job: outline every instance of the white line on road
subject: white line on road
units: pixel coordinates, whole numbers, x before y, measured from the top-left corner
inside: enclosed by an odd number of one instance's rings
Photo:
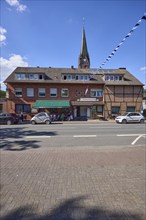
[[[122,136],[120,137],[124,136],[122,137],[126,136],[124,137],[129,136],[138,136],[142,135],[142,136],[146,134],[117,134],[117,136]]]
[[[75,135],[72,137],[96,137],[96,135]]]
[[[142,135],[140,135],[130,144],[133,145],[142,137],[145,137]]]
[[[52,136],[27,136],[25,137],[29,139],[30,137],[30,139],[33,138],[50,138]]]
[[[142,137],[146,138],[146,134],[118,134],[117,136],[126,137],[135,136],[139,136],[130,144],[133,145]]]

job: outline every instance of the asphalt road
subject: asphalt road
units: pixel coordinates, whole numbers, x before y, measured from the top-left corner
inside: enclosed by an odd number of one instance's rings
[[[87,122],[69,122],[65,123],[54,123],[50,125],[33,125],[29,124],[9,125],[11,126],[5,125],[1,125],[1,148],[6,149],[16,149],[39,148],[43,147],[47,148],[56,147],[71,147],[75,148],[79,147],[83,148],[88,147],[92,148],[109,147],[126,147],[145,146],[146,142],[146,124],[117,124],[113,122],[97,122],[91,123]]]

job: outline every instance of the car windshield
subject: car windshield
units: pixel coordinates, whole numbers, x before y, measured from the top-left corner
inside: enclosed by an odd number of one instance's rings
[[[127,113],[122,114],[122,116],[125,116],[129,113],[125,112]]]

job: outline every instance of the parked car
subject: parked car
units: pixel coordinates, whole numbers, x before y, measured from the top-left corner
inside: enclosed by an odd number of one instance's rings
[[[15,115],[17,114],[11,113],[0,113],[0,124],[8,124],[6,125],[17,124],[19,121],[19,116]]]
[[[117,123],[124,123],[122,124],[131,123],[137,122],[140,123],[144,123],[145,118],[144,117],[141,113],[137,112],[127,112],[123,114],[124,115],[118,116],[116,117],[115,120]]]
[[[42,113],[39,113],[32,117],[31,122],[33,125],[36,124],[51,124],[51,118],[49,113],[45,112],[40,112]]]

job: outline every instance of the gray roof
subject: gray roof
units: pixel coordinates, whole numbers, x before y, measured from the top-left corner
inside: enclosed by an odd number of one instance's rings
[[[95,69],[97,68],[92,69],[88,69],[70,68],[53,68],[29,67],[17,67],[6,79],[4,82],[7,83],[26,83],[26,80],[20,80],[16,79],[15,74],[18,73],[34,74],[38,73],[46,75],[45,76],[45,80],[27,80],[27,83],[68,83],[66,84],[73,83],[80,83],[97,84],[116,85],[143,85],[139,80],[130,73],[124,68],[118,69]],[[62,74],[68,75],[67,74],[90,75],[90,81],[72,80],[71,81],[65,80],[62,79]],[[123,75],[124,79],[123,81],[104,81],[103,78],[104,75],[111,75],[109,74]]]

